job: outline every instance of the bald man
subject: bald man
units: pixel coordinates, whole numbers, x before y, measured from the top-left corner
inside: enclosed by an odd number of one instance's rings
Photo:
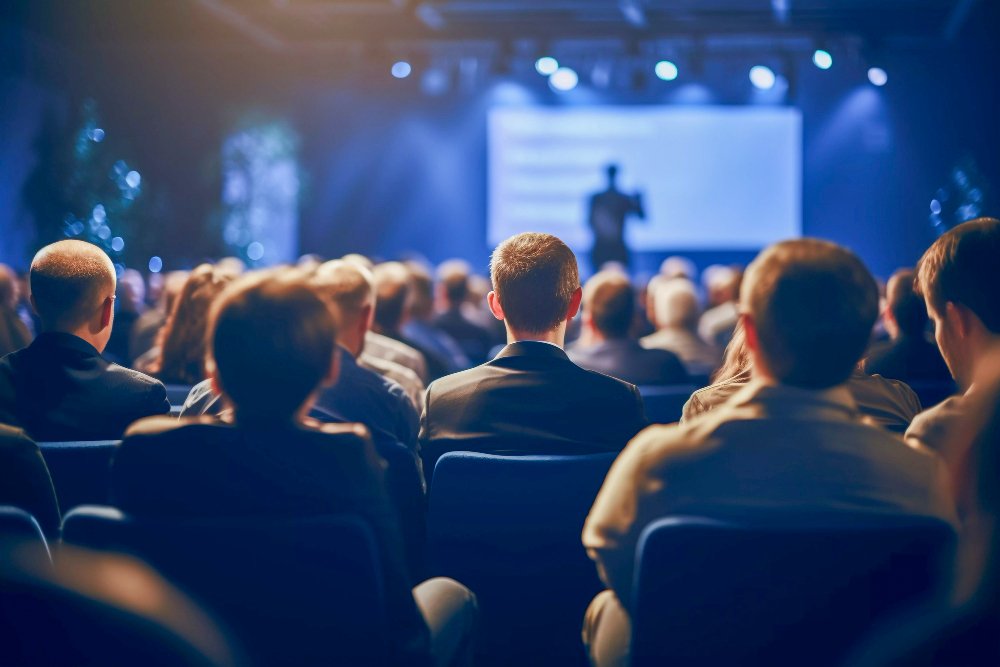
[[[95,245],[68,239],[46,246],[33,259],[30,271],[31,302],[41,321],[41,332],[31,345],[0,359],[0,422],[22,427],[35,441],[107,440],[120,438],[128,425],[142,417],[170,412],[165,389],[157,380],[109,362],[101,356],[110,338],[113,323],[116,282],[114,267],[105,253]]]

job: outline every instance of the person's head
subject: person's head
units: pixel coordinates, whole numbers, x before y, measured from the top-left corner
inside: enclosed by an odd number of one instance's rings
[[[300,272],[287,268],[251,274],[236,281],[223,292],[213,305],[209,321],[210,354],[208,363],[215,387],[233,407],[237,424],[248,422],[281,423],[297,419],[309,409],[317,391],[324,383],[335,381],[337,373],[336,339],[337,331],[334,313]]]
[[[142,311],[145,305],[146,291],[145,281],[141,273],[135,269],[128,268],[124,271],[118,281],[117,286],[118,306],[120,311],[138,313]]]
[[[916,285],[926,302],[928,315],[935,325],[935,337],[942,354],[959,387],[968,388],[972,381],[973,370],[985,349],[1000,341],[1000,282],[996,265],[1000,252],[1000,219],[980,218],[962,224],[941,236],[924,254],[918,263]]]
[[[365,335],[371,326],[374,311],[375,297],[374,282],[371,272],[362,265],[343,260],[333,260],[320,265],[311,278],[311,282],[321,296],[327,299],[338,315],[338,342],[356,356],[363,350]]]
[[[635,295],[628,277],[621,273],[612,271],[602,271],[591,277],[584,285],[582,301],[584,322],[588,324],[603,337],[609,339],[619,339],[627,337],[635,311]]]
[[[44,247],[35,256],[32,262],[29,276],[32,305],[37,313],[44,331],[57,331],[74,334],[88,341],[102,352],[110,337],[113,320],[116,280],[115,269],[109,257],[97,246],[78,240],[63,240]]]
[[[775,244],[762,251],[747,269],[742,286],[740,304],[747,345],[752,357],[754,370],[783,384],[810,389],[822,389],[838,385],[846,380],[865,351],[878,311],[878,289],[873,277],[858,257],[847,249],[830,242],[817,239],[798,239]]]
[[[619,168],[617,164],[612,163],[607,165],[605,169],[608,181],[609,187],[613,187],[615,186],[619,170]]]
[[[661,329],[681,329],[691,331],[696,330],[701,311],[695,286],[691,281],[684,278],[672,278],[656,284],[652,297],[655,313],[656,326]]]
[[[682,278],[693,281],[697,274],[697,268],[693,261],[685,257],[679,256],[669,256],[661,263],[659,273],[664,277],[669,279],[674,278]]]
[[[433,317],[434,311],[434,285],[432,276],[426,265],[419,261],[409,260],[404,263],[409,273],[410,283],[410,316],[415,320],[426,321]]]
[[[915,272],[911,269],[899,269],[889,279],[886,286],[885,324],[887,330],[893,338],[901,336],[913,338],[921,338],[925,333],[928,321],[926,306],[923,299],[914,288]]]
[[[150,371],[165,382],[192,386],[205,378],[204,365],[209,312],[213,302],[235,277],[230,271],[207,264],[202,264],[191,271],[184,283],[158,336],[161,357],[152,364]]]
[[[504,321],[510,333],[517,337],[552,333],[577,313],[582,295],[576,258],[568,246],[555,236],[543,233],[528,232],[516,235],[500,243],[492,253],[490,265],[493,291],[487,297],[494,316]]]
[[[708,307],[712,307],[731,302],[738,302],[740,285],[742,278],[742,272],[730,266],[713,265],[706,268],[702,274],[702,280],[707,296]]]
[[[381,332],[397,332],[407,318],[410,294],[410,277],[409,272],[405,265],[399,262],[385,262],[375,266],[373,273],[376,295],[375,323],[377,329]]]
[[[458,259],[451,259],[440,264],[437,271],[439,290],[443,303],[450,308],[459,307],[468,297],[471,268],[466,261]]]
[[[19,282],[16,274],[11,268],[4,264],[0,264],[0,308],[13,310],[16,306],[19,299]]]

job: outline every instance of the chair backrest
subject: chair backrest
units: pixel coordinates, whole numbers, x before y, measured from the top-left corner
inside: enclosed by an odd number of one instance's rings
[[[170,384],[166,384],[165,387],[168,401],[172,407],[182,407],[192,388],[192,386],[186,385]]]
[[[33,516],[20,508],[0,504],[0,545],[32,545],[46,560],[51,561],[51,555],[41,527]]]
[[[454,451],[441,457],[436,465],[430,491],[428,522],[429,563],[433,574],[454,577],[477,594],[481,616],[479,645],[486,653],[516,655],[505,662],[524,665],[526,658],[579,652],[579,630],[587,603],[603,587],[580,541],[583,523],[614,458],[615,453],[562,456],[500,456]]]
[[[237,650],[214,621],[142,563],[120,556],[100,555],[66,547],[60,550],[58,569],[39,564],[32,550],[0,548],[0,665],[125,665],[205,667],[244,664]]]
[[[111,473],[111,460],[120,444],[120,440],[98,441],[42,442],[38,444],[51,475],[62,513],[64,514],[74,507],[87,504],[103,504],[109,501]]]
[[[650,386],[642,386],[638,388],[643,400],[647,417],[651,423],[673,423],[679,421],[682,413],[683,406],[693,393],[701,387],[691,384],[682,385]]]
[[[136,518],[109,507],[82,507],[71,512],[64,520],[64,542],[95,548],[125,551],[145,559],[233,630],[258,664],[314,664],[339,660],[352,665],[383,664],[388,652],[385,604],[379,554],[371,530],[360,518],[352,516],[288,516],[216,517],[208,519]]]
[[[835,520],[798,518],[768,525],[739,523],[684,517],[658,520],[646,528],[639,541],[632,607],[632,665],[721,664],[758,665],[793,664],[840,665],[847,651],[874,621],[937,592],[953,550],[955,534],[950,525],[933,519],[901,518],[842,517]]]

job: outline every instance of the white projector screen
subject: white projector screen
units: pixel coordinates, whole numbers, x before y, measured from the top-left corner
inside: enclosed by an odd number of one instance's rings
[[[489,240],[492,245],[522,231],[543,231],[557,235],[578,252],[589,250],[593,240],[587,220],[590,195],[606,187],[605,166],[619,165],[618,188],[627,194],[641,192],[646,219],[630,218],[626,226],[626,244],[635,251],[714,250],[755,250],[778,240],[801,235],[801,114],[797,109],[769,107],[608,107],[580,108],[495,108],[489,113]]]

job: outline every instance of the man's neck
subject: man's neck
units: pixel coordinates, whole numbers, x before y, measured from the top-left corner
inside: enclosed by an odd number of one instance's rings
[[[983,387],[995,387],[1000,381],[1000,335],[992,335],[985,340],[981,350],[976,356],[976,362],[972,372],[972,378],[968,388],[967,393]]]
[[[108,342],[101,337],[93,335],[89,331],[87,326],[73,330],[57,328],[44,329],[42,333],[54,333],[66,335],[71,335],[81,339],[89,344],[96,349],[99,353],[103,353],[104,348]]]
[[[535,341],[551,343],[561,348],[564,348],[565,338],[566,323],[562,321],[555,329],[545,332],[523,332],[515,330],[508,325],[507,328],[507,340],[508,344],[516,342],[529,341]]]

